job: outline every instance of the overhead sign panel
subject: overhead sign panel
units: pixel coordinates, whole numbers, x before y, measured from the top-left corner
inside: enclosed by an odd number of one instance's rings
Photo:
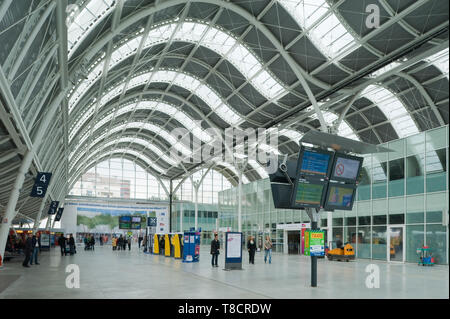
[[[61,208],[59,208],[57,212],[55,217],[55,221],[60,221],[61,218],[63,213],[64,209],[62,206]]]
[[[48,213],[49,215],[53,215],[56,214],[58,206],[59,206],[59,201],[52,201],[49,208]]]
[[[38,172],[37,176],[36,177],[35,182],[32,188],[30,196],[33,197],[41,197],[41,198],[45,196],[46,192],[52,176],[52,173],[46,172]]]

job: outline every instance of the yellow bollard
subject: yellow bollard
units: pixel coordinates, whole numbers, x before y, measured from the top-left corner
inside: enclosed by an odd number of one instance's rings
[[[155,254],[159,254],[159,243],[158,236],[156,233],[154,236],[153,249],[153,253]]]
[[[165,236],[165,256],[170,257],[170,244],[169,235],[167,234],[163,235]]]
[[[181,258],[181,254],[180,243],[179,236],[180,235],[176,234],[173,236],[174,254],[174,258],[178,258],[177,259]]]

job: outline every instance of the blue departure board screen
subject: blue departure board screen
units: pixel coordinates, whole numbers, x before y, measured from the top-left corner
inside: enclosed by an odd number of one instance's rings
[[[327,175],[328,170],[331,157],[330,154],[315,152],[305,150],[303,153],[302,162],[300,170],[300,174],[311,174],[325,176]]]

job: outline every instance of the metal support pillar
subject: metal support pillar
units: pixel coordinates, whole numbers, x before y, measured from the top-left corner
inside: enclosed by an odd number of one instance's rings
[[[172,232],[172,213],[173,197],[173,193],[172,180],[170,180],[169,185],[170,190],[169,195],[169,232]]]
[[[194,183],[194,187],[195,205],[195,209],[194,222],[194,226],[196,232],[198,228],[198,192],[200,184],[201,183],[195,182]]]
[[[242,232],[242,177],[243,173],[242,170],[238,170],[239,183],[238,186],[238,232]]]
[[[34,156],[34,153],[31,151],[27,151],[23,159],[16,179],[13,186],[5,211],[5,213],[0,225],[0,256],[4,256],[4,252],[6,245],[8,235],[12,222],[16,215],[16,205],[19,198],[20,192],[24,182],[27,173],[29,169]]]

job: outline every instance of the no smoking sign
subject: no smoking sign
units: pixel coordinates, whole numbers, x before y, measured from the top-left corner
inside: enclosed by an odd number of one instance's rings
[[[341,176],[344,172],[344,165],[341,163],[340,163],[336,165],[336,174],[337,176]]]

